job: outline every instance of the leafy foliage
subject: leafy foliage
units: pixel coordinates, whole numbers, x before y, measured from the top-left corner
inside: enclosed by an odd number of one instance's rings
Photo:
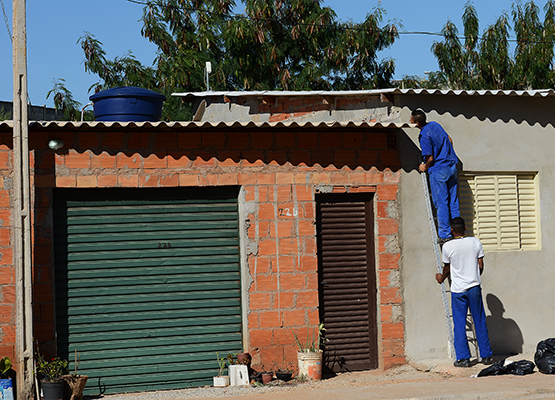
[[[10,369],[12,365],[11,360],[7,357],[3,357],[0,361],[0,379],[7,379],[8,375],[7,374]]]
[[[439,72],[426,72],[427,76],[423,78],[416,75],[409,75],[403,76],[401,81],[397,82],[397,86],[401,88],[424,89],[445,89],[449,88],[446,74]]]
[[[4,109],[3,107],[0,107],[0,121],[7,120],[11,120],[12,118],[12,112]]]
[[[146,86],[152,86],[154,82],[153,69],[142,66],[140,62],[130,52],[121,57],[117,57],[113,60],[107,60],[105,56],[105,52],[102,48],[102,43],[95,38],[91,33],[85,32],[84,36],[80,38],[78,42],[84,51],[85,59],[84,63],[86,72],[98,75],[101,80],[90,87],[96,92],[109,88],[105,85],[109,83],[111,87],[133,85],[141,81]]]
[[[58,357],[52,359],[48,361],[39,353],[37,353],[36,370],[37,374],[42,375],[43,379],[50,382],[56,382],[60,380],[61,376],[67,372],[68,362],[67,360],[63,360]]]
[[[216,352],[216,358],[218,362],[218,377],[223,376],[223,373],[226,366],[228,365],[229,361],[229,354],[228,356],[220,357],[218,352]]]
[[[75,121],[80,120],[82,104],[74,99],[70,90],[65,85],[65,80],[61,78],[53,81],[54,85],[52,89],[47,93],[47,99],[51,94],[53,97],[54,105],[57,110],[61,110],[64,116],[64,120]],[[93,118],[91,111],[85,113],[87,120],[92,120]]]
[[[540,21],[539,9],[532,0],[523,5],[519,2],[513,3],[511,16],[517,43],[513,57],[510,53],[509,38],[511,28],[508,13],[502,14],[493,25],[487,26],[480,39],[477,11],[471,3],[467,3],[462,17],[464,29],[464,44],[460,41],[456,27],[451,21],[447,22],[442,31],[443,41],[434,43],[432,49],[448,87],[455,89],[507,89],[517,90],[547,88],[554,87],[555,81],[553,66],[555,31],[555,1],[548,0],[544,8],[545,13],[544,22]]]
[[[322,0],[242,0],[246,9],[241,16],[229,17],[236,4],[236,0],[158,0],[147,2],[144,8],[142,35],[158,47],[158,53],[152,67],[144,67],[131,53],[113,60],[107,60],[101,42],[88,32],[79,41],[84,52],[86,72],[98,75],[100,79],[91,89],[97,91],[111,87],[125,85],[139,86],[165,94],[167,99],[163,112],[163,119],[183,119],[188,115],[178,99],[170,97],[172,92],[205,90],[204,73],[205,64],[209,61],[215,66],[209,81],[212,90],[345,90],[381,88],[389,86],[395,67],[392,59],[377,61],[377,52],[391,46],[398,36],[396,24],[381,25],[385,12],[379,5],[360,23],[338,22],[334,11],[328,7],[322,7]]]
[[[356,89],[382,87],[388,84],[395,69],[392,60],[376,62],[376,53],[390,46],[398,36],[396,25],[379,26],[385,11],[379,6],[360,24],[338,22],[332,8],[321,6],[321,0],[244,0],[246,13],[240,18],[228,18],[236,4],[234,0],[168,0],[163,2],[151,2],[145,8],[143,16],[144,26],[141,34],[159,47],[160,53],[156,62],[158,70],[169,85],[187,90],[199,90],[203,85],[202,71],[207,60],[216,65],[214,89],[237,90],[245,89],[256,90]]]
[[[307,335],[305,343],[301,343],[295,331],[293,331],[294,338],[296,343],[299,348],[299,352],[308,353],[320,352],[320,348],[327,340],[323,336],[325,329],[323,323],[319,323],[318,328],[312,331],[312,335],[309,326],[307,326]]]

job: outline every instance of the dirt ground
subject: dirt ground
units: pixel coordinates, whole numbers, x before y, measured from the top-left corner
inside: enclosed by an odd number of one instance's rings
[[[369,371],[344,373],[318,381],[299,382],[295,380],[287,383],[276,381],[264,386],[215,388],[211,387],[197,388],[183,390],[103,396],[107,400],[176,400],[209,398],[220,399],[253,400],[257,399],[270,400],[295,399],[303,400],[316,399],[428,399],[551,399],[555,399],[555,375],[544,375],[536,371],[532,375],[521,376],[507,375],[476,378],[476,376],[485,366],[477,363],[471,368],[455,368],[450,360],[430,360],[403,366],[386,371]],[[533,360],[530,356],[521,356],[512,361],[523,359]]]

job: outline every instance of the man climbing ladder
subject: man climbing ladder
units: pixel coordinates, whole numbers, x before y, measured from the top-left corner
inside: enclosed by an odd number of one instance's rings
[[[451,219],[460,216],[458,196],[458,175],[456,167],[458,160],[453,147],[451,138],[437,122],[427,122],[425,113],[421,110],[414,110],[411,115],[411,123],[415,123],[420,130],[419,140],[424,161],[419,167],[420,172],[428,171],[433,202],[436,209],[438,222],[438,240],[441,245],[452,237],[449,224]]]

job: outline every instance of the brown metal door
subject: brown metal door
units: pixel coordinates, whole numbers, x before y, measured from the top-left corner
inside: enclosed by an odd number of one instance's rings
[[[374,249],[372,194],[322,194],[317,196],[317,221],[318,235],[320,320],[324,323],[325,331],[324,364],[324,372],[332,372],[374,369],[378,367],[376,287]]]

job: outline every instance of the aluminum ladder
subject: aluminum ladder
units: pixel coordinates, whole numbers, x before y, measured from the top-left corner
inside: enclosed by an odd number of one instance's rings
[[[440,246],[438,242],[437,228],[435,222],[431,204],[427,173],[422,172],[421,175],[425,198],[431,235],[432,243],[436,260],[437,272],[442,274],[443,266],[441,256]],[[454,360],[456,360],[456,356],[454,348],[454,339],[453,328],[451,318],[450,308],[447,300],[447,296],[444,282],[440,286],[446,324],[449,338],[448,339],[448,356]]]

